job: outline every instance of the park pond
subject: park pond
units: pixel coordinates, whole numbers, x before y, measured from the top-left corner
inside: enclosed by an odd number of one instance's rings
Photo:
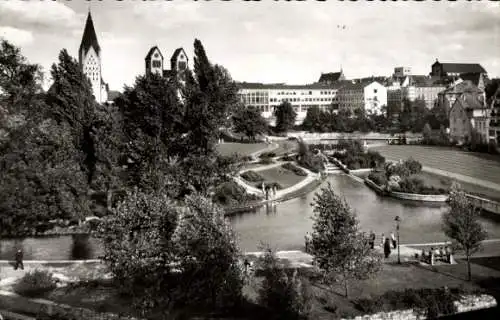
[[[328,178],[323,185],[330,183],[339,194],[345,197],[350,206],[356,211],[362,230],[368,232],[372,231],[376,233],[378,240],[383,232],[387,236],[395,230],[394,218],[399,215],[402,219],[400,230],[401,244],[410,244],[436,242],[447,240],[441,229],[441,218],[447,207],[446,205],[399,200],[385,197],[380,197],[362,183],[344,174],[336,174]],[[230,217],[231,223],[237,236],[241,250],[245,252],[259,251],[261,242],[266,243],[279,250],[304,250],[304,235],[312,230],[312,220],[313,210],[311,204],[318,189],[303,196],[275,205],[264,206],[255,212],[243,213]],[[4,239],[0,241],[0,260],[12,259],[17,248],[23,248],[25,260],[70,260],[93,259],[102,254],[102,247],[97,240],[84,235],[68,236],[19,239]],[[487,219],[481,219],[482,223],[488,232],[490,238],[500,238],[500,223]]]

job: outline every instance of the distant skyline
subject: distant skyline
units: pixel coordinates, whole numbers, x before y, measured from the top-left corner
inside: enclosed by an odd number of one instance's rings
[[[150,48],[157,45],[167,61],[177,47],[184,47],[192,63],[194,38],[201,39],[210,60],[227,68],[235,81],[299,84],[316,82],[322,73],[340,71],[341,65],[347,78],[391,75],[395,66],[410,66],[414,74],[429,74],[431,65],[437,58],[440,62],[479,63],[487,70],[490,78],[500,77],[500,2],[433,2],[371,2],[317,1],[291,2],[264,0],[259,2],[174,0],[170,1],[91,1],[91,11],[102,52],[102,63],[103,78],[113,90],[122,90],[124,85],[132,85],[136,76],[144,74],[144,58]],[[0,35],[19,46],[30,62],[41,64],[48,78],[51,64],[56,62],[61,49],[66,48],[76,59],[90,3],[86,1],[30,1],[10,0],[0,2]]]

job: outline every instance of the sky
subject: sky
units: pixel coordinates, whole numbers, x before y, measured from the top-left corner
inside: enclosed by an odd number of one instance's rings
[[[297,2],[263,0],[259,2],[214,0],[210,1],[178,0],[164,1],[106,0],[90,2],[90,7],[102,54],[102,75],[112,90],[122,90],[124,85],[132,85],[138,75],[144,74],[145,56],[151,47],[157,45],[168,60],[176,48],[183,47],[192,61],[193,43],[196,38],[202,41],[210,61],[224,66],[236,81],[273,83],[304,84],[317,81],[322,73],[339,71],[341,66],[347,79],[377,75],[390,76],[396,66],[410,66],[415,74],[428,74],[436,59],[442,62],[479,63],[487,70],[490,78],[500,77],[500,3],[491,1],[469,2],[426,1],[384,2],[309,1]],[[47,73],[64,47],[76,59],[89,7],[88,1],[38,1],[0,0],[0,36],[19,46],[29,62],[40,64]]]

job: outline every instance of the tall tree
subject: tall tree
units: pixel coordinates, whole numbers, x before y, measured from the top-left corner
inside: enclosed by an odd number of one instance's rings
[[[307,109],[306,117],[305,118],[302,124],[302,128],[305,130],[312,131],[321,131],[317,129],[321,129],[321,124],[323,121],[324,114],[323,113],[319,108],[318,106],[312,106]]]
[[[243,107],[243,108],[233,114],[232,118],[235,132],[242,133],[246,135],[251,139],[255,140],[256,135],[261,134],[266,132],[268,128],[266,120],[262,116],[260,112],[255,108],[247,108]]]
[[[296,117],[297,115],[292,106],[289,102],[285,101],[275,108],[274,115],[276,118],[276,129],[280,132],[286,132],[294,126]]]
[[[446,235],[455,241],[456,246],[464,251],[466,257],[467,265],[468,281],[472,280],[471,271],[470,257],[481,248],[481,242],[487,238],[487,234],[483,227],[478,220],[480,215],[480,208],[476,207],[468,198],[465,193],[458,184],[454,184],[451,189],[449,201],[450,209],[443,216],[443,230]]]
[[[67,53],[66,48],[60,51],[58,64],[52,64],[51,74],[54,81],[51,87],[47,93],[47,103],[50,107],[48,115],[59,123],[67,123],[72,129],[72,133],[74,141],[75,147],[85,155],[81,164],[82,169],[86,173],[88,185],[91,184],[95,176],[96,164],[97,160],[95,146],[95,142],[92,136],[94,130],[93,125],[95,118],[96,103],[92,93],[90,81],[85,75],[76,60]]]
[[[186,147],[189,147],[189,154],[194,153],[208,155],[215,151],[215,146],[219,133],[219,129],[223,126],[227,124],[229,114],[238,103],[237,93],[238,89],[235,83],[231,78],[226,69],[221,66],[211,64],[207,56],[204,48],[200,40],[196,39],[194,43],[194,70],[193,74],[188,74],[185,90],[183,89],[184,104],[186,109],[184,122],[186,126],[187,140]]]
[[[367,235],[359,231],[358,221],[354,213],[345,200],[336,195],[330,183],[327,187],[321,189],[320,193],[316,194],[313,205],[314,208],[312,244],[312,254],[317,265],[325,274],[325,278],[338,280],[343,284],[344,288],[345,296],[348,297],[348,285],[350,280],[355,279],[366,279],[378,271],[381,266],[381,260],[379,256],[374,254],[369,245]]]

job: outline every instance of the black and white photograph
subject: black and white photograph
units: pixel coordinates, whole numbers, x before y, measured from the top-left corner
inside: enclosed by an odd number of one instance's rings
[[[216,319],[239,320],[341,320],[500,319],[500,57],[500,1],[264,0],[0,0],[0,320],[153,320]]]

